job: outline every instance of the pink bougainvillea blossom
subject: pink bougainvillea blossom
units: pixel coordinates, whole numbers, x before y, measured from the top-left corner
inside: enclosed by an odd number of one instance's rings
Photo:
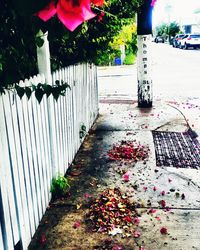
[[[160,229],[160,233],[163,234],[167,234],[168,233],[167,228],[163,227]]]
[[[142,234],[138,231],[135,231],[133,234],[133,235],[135,238],[139,238],[141,235]]]
[[[153,7],[154,7],[157,1],[158,0],[152,0],[151,5]]]
[[[56,14],[61,22],[71,31],[73,31],[83,22],[93,18],[97,15],[93,13],[91,9],[91,2],[90,0],[59,0],[56,5],[56,1],[53,0],[53,1],[42,10],[40,10],[37,14],[43,21],[47,21]],[[98,6],[102,6],[104,1],[100,0],[93,0],[92,3],[93,3]]]
[[[80,221],[76,221],[73,225],[73,228],[77,229],[78,228],[81,226],[81,222]]]
[[[162,207],[166,207],[166,201],[165,200],[161,200],[160,204],[161,204]]]
[[[165,196],[166,192],[164,191],[162,191],[161,194],[163,196]]]
[[[126,182],[127,182],[131,179],[129,179],[129,174],[127,173],[126,172],[123,176],[123,180]]]
[[[134,224],[139,225],[140,221],[141,220],[137,217],[135,217],[134,220]]]
[[[157,187],[154,186],[153,189],[155,192],[157,189]]]

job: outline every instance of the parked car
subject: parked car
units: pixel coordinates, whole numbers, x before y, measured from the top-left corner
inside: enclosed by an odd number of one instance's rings
[[[157,43],[164,43],[164,37],[160,36],[155,37],[155,40],[153,40]]]
[[[173,39],[172,44],[173,47],[178,48],[180,44],[180,40],[182,40],[182,38],[186,35],[184,34],[180,34],[176,35]]]
[[[180,43],[179,47],[183,49],[188,49],[189,47],[196,48],[200,48],[200,34],[187,34],[189,35],[185,35],[180,41]]]

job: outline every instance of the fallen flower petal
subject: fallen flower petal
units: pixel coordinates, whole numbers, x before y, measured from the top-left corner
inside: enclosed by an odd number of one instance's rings
[[[163,234],[167,234],[168,232],[167,233],[167,228],[163,227],[160,229],[160,233]]]
[[[157,189],[157,187],[154,186],[153,189],[155,192]]]
[[[151,209],[150,208],[149,213],[156,213],[158,211],[155,209]]]
[[[159,221],[161,220],[161,217],[160,216],[156,216],[155,219]]]
[[[147,250],[145,247],[141,246],[140,246],[139,250]]]
[[[129,173],[128,175],[127,173],[123,175],[123,179],[126,183],[127,182],[131,179],[129,179]]]
[[[142,234],[138,231],[135,231],[133,234],[133,235],[135,238],[139,238],[141,235]]]
[[[73,225],[73,228],[77,229],[78,228],[81,226],[81,222],[80,221],[76,221]]]
[[[166,201],[165,200],[161,200],[161,202],[160,202],[162,207],[165,207],[166,205]]]
[[[145,190],[145,192],[148,188],[146,186],[142,188]]]
[[[163,196],[167,193],[164,191],[162,191],[161,194]]]
[[[136,217],[135,219],[134,217],[134,224],[139,225],[140,221],[140,219]]]

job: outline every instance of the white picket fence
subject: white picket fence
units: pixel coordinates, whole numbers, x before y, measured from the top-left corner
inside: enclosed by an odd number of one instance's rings
[[[10,91],[0,97],[0,250],[27,249],[30,242],[49,203],[51,197],[50,190],[51,178],[59,173],[64,174],[72,161],[81,144],[79,133],[81,126],[85,125],[88,132],[98,113],[98,98],[96,66],[87,64],[80,64],[71,66],[56,72],[52,76],[53,83],[56,80],[62,80],[70,85],[71,89],[68,88],[65,96],[59,97],[57,102],[51,97],[48,98],[44,97],[40,105],[33,94],[29,101],[25,95],[21,100],[14,92]],[[32,84],[44,83],[44,76],[39,75],[19,83],[22,85],[30,86]]]

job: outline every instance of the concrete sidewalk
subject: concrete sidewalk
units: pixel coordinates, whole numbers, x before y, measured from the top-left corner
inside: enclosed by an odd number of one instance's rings
[[[48,209],[32,242],[29,249],[80,250],[88,249],[135,250],[145,249],[150,250],[200,250],[200,170],[190,168],[156,167],[155,148],[151,131],[161,126],[160,130],[166,131],[183,132],[187,130],[186,122],[178,111],[167,104],[173,105],[183,111],[193,129],[200,135],[200,100],[196,98],[163,101],[159,99],[154,100],[153,108],[148,110],[138,108],[136,101],[129,100],[123,101],[122,98],[115,100],[107,98],[100,105],[99,117],[87,136],[72,165],[67,174],[71,184],[70,197],[53,202]],[[88,226],[85,219],[92,203],[105,190],[117,188],[132,202],[136,204],[139,221],[137,225],[133,225],[133,230],[131,235],[126,236],[124,227],[116,234],[111,235],[107,233],[97,232]],[[114,161],[109,159],[108,152],[117,142],[135,141],[150,149],[148,159],[144,161],[139,161],[135,163],[131,161]],[[124,174],[128,174],[128,181],[124,180]],[[161,201],[165,202],[164,207]],[[139,235],[134,234],[139,231]]]

